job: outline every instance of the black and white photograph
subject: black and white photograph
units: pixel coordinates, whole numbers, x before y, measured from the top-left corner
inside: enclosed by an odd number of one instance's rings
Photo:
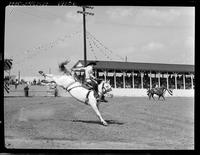
[[[109,150],[194,150],[194,131],[195,57],[194,47],[195,37],[195,6],[131,6],[109,5],[105,6],[93,5],[7,5],[5,11],[4,54],[2,58],[4,65],[4,115],[3,113],[5,149],[44,149]]]

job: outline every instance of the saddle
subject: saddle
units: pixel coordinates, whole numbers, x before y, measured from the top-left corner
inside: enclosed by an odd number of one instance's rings
[[[93,90],[94,89],[92,85],[86,82],[84,82],[82,86],[87,89],[89,90]]]
[[[85,81],[83,84],[83,87],[90,90],[94,90],[93,86],[89,83]],[[100,84],[102,80],[100,79],[96,79],[98,86]]]
[[[91,84],[86,82],[86,80],[83,84],[83,87],[89,90],[93,90],[94,92],[95,97],[98,99],[99,99],[98,90],[95,90]]]

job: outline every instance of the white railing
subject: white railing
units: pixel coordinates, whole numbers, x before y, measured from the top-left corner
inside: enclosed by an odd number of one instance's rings
[[[147,97],[147,89],[133,89],[125,88],[127,89],[119,88],[113,88],[112,92],[111,93],[115,96],[127,96],[131,97],[132,96],[143,97]],[[194,89],[183,90],[181,89],[174,89],[173,92],[173,96],[171,97],[194,97]],[[171,96],[166,92],[165,95],[167,97]]]
[[[147,97],[147,89],[134,88],[113,88],[111,92],[109,93],[114,95],[115,98],[115,96],[140,97]],[[53,90],[48,90],[47,87],[43,86],[31,86],[29,90],[29,95],[32,96],[53,96]],[[194,97],[194,89],[173,89],[173,96],[170,96],[166,91],[165,96],[168,97]],[[14,86],[11,85],[11,88],[10,93],[4,93],[4,96],[24,96],[24,92],[23,88],[25,87],[21,86],[20,87],[20,88],[15,89]],[[58,88],[58,96],[66,97],[70,97],[70,94],[63,89],[59,87]]]

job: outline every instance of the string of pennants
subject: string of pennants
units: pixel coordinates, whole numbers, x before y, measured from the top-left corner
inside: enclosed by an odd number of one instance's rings
[[[97,57],[94,51],[91,41],[87,35],[86,39],[87,38],[89,42],[89,46],[90,50],[94,56],[96,61],[97,59]]]
[[[23,63],[28,60],[31,59],[37,55],[42,52],[48,51],[48,50],[53,48],[59,44],[60,43],[65,41],[65,40],[81,34],[81,31],[78,31],[68,35],[64,35],[63,37],[60,37],[50,42],[45,44],[41,44],[30,49],[28,49],[22,54],[21,55],[23,56],[24,54],[24,57],[21,57],[22,58],[16,61],[15,60],[15,64],[19,64]],[[118,57],[119,59],[124,60],[122,57],[116,54],[112,51],[103,45],[99,40],[94,37],[91,33],[87,32],[87,38],[89,45],[88,43],[89,48],[95,59],[96,61],[98,58],[95,52],[94,47],[104,55],[107,59],[111,60],[113,59],[109,56],[112,55],[112,56],[114,55]]]
[[[21,55],[25,55],[25,57],[21,57],[23,58],[15,62],[17,63],[14,64],[19,64],[30,59],[31,58],[35,57],[37,55],[42,52],[45,52],[53,48],[58,45],[58,44],[63,42],[67,40],[65,39],[74,38],[72,37],[76,36],[82,32],[80,31],[76,31],[78,32],[71,33],[73,34],[65,35],[54,40],[49,42],[50,43],[42,44],[38,45],[30,49],[28,49]]]
[[[112,51],[103,45],[99,40],[94,37],[94,35],[93,35],[87,31],[87,35],[88,37],[91,41],[88,42],[90,42],[89,44],[90,46],[89,46],[91,50],[91,52],[95,52],[94,51],[91,47],[91,42],[92,40],[93,45],[103,54],[104,54],[104,55],[107,59],[112,60],[112,57],[111,59],[110,55],[114,56],[114,55],[121,60],[124,61],[124,58],[117,54]]]
[[[107,53],[103,50],[102,51],[102,47],[101,49],[98,44],[94,41],[95,40],[90,37],[88,37],[89,41],[90,48],[92,53],[93,53],[94,56],[95,54],[95,58],[97,61],[97,55],[96,57],[95,50],[92,48],[95,47],[105,56],[103,57],[105,57],[110,60],[112,60]],[[92,45],[91,43],[93,43],[93,47]]]

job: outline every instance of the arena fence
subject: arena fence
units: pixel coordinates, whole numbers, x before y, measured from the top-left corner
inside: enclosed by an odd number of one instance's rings
[[[114,97],[117,96],[138,97],[147,97],[147,89],[137,89],[125,88],[127,89],[119,88],[113,88],[112,92],[110,93],[114,95]],[[52,89],[50,89],[46,86],[30,86],[29,89],[29,96],[54,96],[54,90]],[[173,96],[170,96],[166,91],[165,96],[168,97],[194,97],[194,89],[183,90],[181,89],[173,89]],[[25,96],[24,87],[25,86],[19,86],[16,90],[13,85],[12,87],[11,85],[10,92],[11,93],[6,93],[4,90],[4,96]],[[70,94],[66,92],[66,91],[59,87],[58,88],[58,96],[67,97],[71,96],[70,95]]]
[[[147,96],[147,89],[122,89],[116,88],[118,89],[113,89],[113,91],[112,92],[114,96],[130,96],[130,97],[132,96],[143,97]],[[194,91],[193,89],[187,90],[175,89],[171,90],[173,91],[173,96],[170,96],[166,91],[165,96],[168,97],[194,97]]]
[[[49,89],[49,87],[47,86],[29,86],[28,95],[29,97],[36,96],[43,96],[45,97],[50,96],[54,96],[55,90],[53,89]],[[15,87],[11,85],[10,88],[10,92],[8,93],[4,91],[4,96],[15,96],[17,97],[26,96],[25,94],[24,87],[26,86],[22,85],[19,85],[16,89]],[[69,94],[64,91],[66,90],[62,90],[64,89],[58,87],[57,90],[58,88],[58,96],[69,96]]]

